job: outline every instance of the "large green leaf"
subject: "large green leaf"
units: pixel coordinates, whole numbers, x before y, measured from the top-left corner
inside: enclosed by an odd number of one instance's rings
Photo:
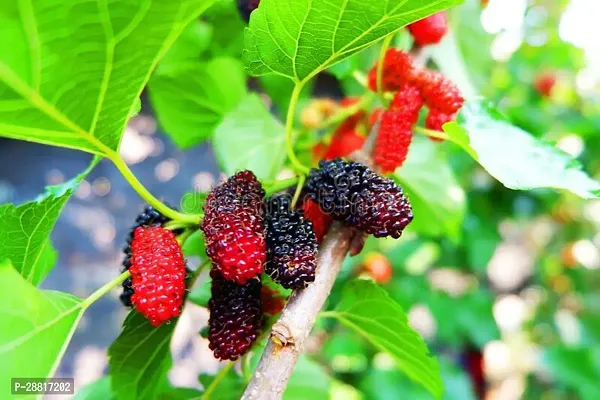
[[[441,397],[443,390],[439,366],[435,358],[431,357],[423,340],[408,324],[406,314],[398,304],[392,300],[385,290],[370,281],[362,280],[354,280],[347,284],[343,291],[341,300],[334,311],[323,313],[324,316],[335,317],[343,324],[363,336],[379,349],[388,353],[394,358],[399,369],[414,381],[419,383],[437,398]]]
[[[406,162],[395,173],[395,177],[405,190],[411,202],[415,216],[411,228],[421,233],[432,235],[446,235],[455,240],[459,239],[466,208],[466,197],[464,191],[459,185],[447,161],[437,145],[425,138],[415,138],[411,145]]]
[[[473,156],[493,176],[508,188],[524,190],[538,188],[546,188],[565,189],[583,198],[597,198],[600,194],[600,184],[581,170],[581,165],[569,155],[551,145],[537,139],[521,129],[511,124],[495,110],[482,103],[471,102],[464,105],[459,115],[459,122],[452,122],[444,125],[444,129],[451,137],[457,143]]]
[[[46,188],[46,193],[35,200],[18,206],[7,204],[0,206],[0,244],[0,260],[10,258],[15,268],[25,279],[35,285],[40,284],[53,267],[57,256],[51,245],[49,236],[63,207],[82,181],[97,163],[100,158],[95,158],[86,171],[64,184]]]
[[[171,337],[177,322],[173,321],[154,328],[145,317],[133,310],[127,317],[123,324],[123,330],[117,339],[112,344],[109,349],[109,371],[113,393],[117,399],[130,399],[155,398],[166,378],[167,373],[172,364],[169,347]]]
[[[328,400],[330,388],[332,384],[332,379],[323,366],[303,355],[298,360],[283,397],[284,400],[303,400],[309,398],[313,400]]]
[[[245,40],[244,60],[250,73],[257,76],[272,73],[283,75],[297,82],[308,80],[318,72],[359,51],[368,47],[384,37],[408,24],[448,7],[458,4],[462,0],[410,0],[385,1],[339,0],[326,1],[298,0],[291,3],[287,0],[262,0],[258,9],[253,12]]]
[[[284,162],[286,153],[285,142],[285,129],[268,111],[257,94],[248,94],[235,109],[228,114],[214,132],[213,141],[216,157],[222,169],[227,175],[231,175],[240,170],[248,169],[254,172],[260,180],[272,180],[280,170]]]
[[[53,376],[87,304],[78,298],[62,292],[39,290],[24,279],[8,260],[0,261],[0,318],[2,325],[0,332],[0,386],[8,388],[12,377],[25,377],[36,378]]]
[[[167,133],[179,147],[186,149],[210,138],[214,130],[222,120],[223,116],[234,108],[244,96],[246,92],[245,75],[242,64],[233,58],[217,58],[206,63],[198,62],[182,64],[163,69],[160,74],[155,74],[149,82],[150,96],[153,107],[156,112],[160,123]]]
[[[78,390],[72,400],[114,400],[114,397],[112,393],[110,377],[104,377],[100,379],[85,386]]]
[[[91,2],[84,0],[41,0],[35,2],[7,1],[0,3],[0,36],[6,44],[0,53],[0,136],[72,148],[99,154],[105,154],[117,148],[128,117],[157,62],[187,24],[212,4],[214,0],[197,1],[193,0],[108,0],[104,2]]]

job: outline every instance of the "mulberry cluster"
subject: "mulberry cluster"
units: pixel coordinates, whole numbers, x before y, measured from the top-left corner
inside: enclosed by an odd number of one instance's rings
[[[317,245],[317,239],[311,221],[304,218],[302,210],[292,210],[289,198],[285,196],[271,197],[267,203],[266,236],[268,247],[268,260],[264,271],[276,282],[288,289],[300,289],[304,287],[315,279]]]
[[[448,28],[448,24],[446,12],[442,11],[420,20],[409,25],[407,28],[416,43],[421,46],[436,44],[440,42],[447,32]]]
[[[170,220],[161,214],[151,206],[147,205],[144,209],[142,213],[138,215],[133,226],[128,235],[126,241],[126,245],[124,249],[125,257],[123,263],[122,273],[123,272],[131,267],[131,246],[136,228],[143,226],[161,226]],[[120,296],[120,300],[125,306],[130,307],[132,306],[131,297],[133,295],[134,291],[131,278],[128,278],[122,283],[123,291]]]
[[[153,326],[157,326],[175,317],[179,316],[185,293],[186,266],[180,246],[177,241],[174,233],[159,226],[140,226],[135,229],[131,243],[130,263],[131,283],[133,290],[131,301],[136,310],[147,318]]]
[[[209,347],[213,352],[215,357],[224,360],[235,360],[249,350],[258,337],[262,323],[261,296],[261,284],[259,279],[252,279],[241,285],[224,278],[214,267],[211,271],[212,282],[209,306],[210,315],[209,322]]]
[[[374,162],[381,167],[382,172],[387,173],[392,172],[405,162],[413,135],[412,127],[417,122],[423,102],[419,89],[415,86],[411,84],[403,84],[396,94],[391,104],[389,109],[383,112],[374,151]]]
[[[412,221],[413,215],[410,203],[403,193],[402,189],[390,179],[380,176],[362,164],[335,159],[331,161],[321,161],[318,169],[312,169],[310,173],[306,188],[309,195],[324,211],[331,214],[333,218],[377,237],[391,237],[398,238],[406,226]]]
[[[264,211],[262,201],[264,191],[253,173],[249,171],[242,171],[231,177],[225,182],[218,186],[208,195],[204,208],[204,217],[201,227],[205,235],[206,241],[207,254],[213,263],[213,267],[219,271],[225,279],[233,280],[239,284],[244,284],[261,273],[266,259],[266,243],[264,237]]]
[[[426,129],[441,130],[444,123],[454,120],[458,111],[462,107],[464,100],[457,86],[439,72],[415,67],[409,55],[396,49],[389,49],[384,58],[383,73],[384,90],[396,92],[394,99],[383,117],[375,148],[375,161],[385,173],[391,172],[401,165],[405,160],[412,137],[412,127],[419,119],[419,112],[424,104],[430,109],[425,122]],[[376,91],[376,85],[377,63],[369,72],[369,89]],[[370,117],[371,125],[375,122],[378,115],[374,114]]]

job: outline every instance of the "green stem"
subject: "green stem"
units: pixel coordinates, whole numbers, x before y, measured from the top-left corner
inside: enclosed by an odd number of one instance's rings
[[[172,220],[162,225],[163,228],[171,230],[175,230],[179,229],[186,228],[190,225],[188,224],[180,221],[174,220]]]
[[[242,374],[246,382],[250,381],[252,377],[250,371],[249,365],[250,361],[250,358],[248,354],[245,354],[241,359],[241,364]]]
[[[85,299],[82,303],[82,309],[86,309],[88,307],[96,301],[115,287],[119,285],[128,278],[130,277],[130,272],[127,270],[97,290]]]
[[[199,224],[201,217],[198,215],[194,215],[181,213],[170,208],[165,205],[151,194],[139,181],[137,178],[129,168],[123,159],[116,153],[108,155],[111,160],[123,176],[142,198],[150,205],[163,215],[171,219],[195,225]]]
[[[322,122],[316,129],[323,129],[327,128],[331,126],[337,125],[360,110],[365,109],[372,103],[373,99],[373,94],[367,91],[360,99],[357,103],[349,107],[343,107],[340,112],[339,112]]]
[[[357,70],[352,73],[353,78],[362,86],[366,88],[367,86],[368,88],[368,79],[366,75],[362,72],[358,70]]]
[[[299,177],[291,178],[272,182],[269,186],[266,182],[262,185],[267,187],[265,190],[267,196],[269,196],[280,191],[298,183]]]
[[[286,144],[288,156],[295,171],[301,174],[308,174],[309,169],[298,160],[293,148],[293,125],[295,113],[300,93],[303,87],[303,82],[297,82],[291,95],[290,101],[286,118]]]
[[[207,388],[205,388],[205,392],[201,398],[203,400],[210,400],[212,392],[216,389],[221,382],[233,366],[235,362],[229,362],[226,366],[221,369],[215,377],[215,378]]]
[[[306,179],[305,175],[301,175],[298,182],[291,205],[291,208],[294,209],[299,198]]]
[[[382,104],[386,104],[385,99],[383,87],[383,73],[385,57],[392,40],[395,34],[392,33],[384,38],[382,44],[379,59],[377,66],[376,85],[377,83],[377,92]]]
[[[192,230],[188,229],[185,230],[185,231],[178,235],[176,239],[180,246],[184,246],[183,245],[185,242],[193,232]]]

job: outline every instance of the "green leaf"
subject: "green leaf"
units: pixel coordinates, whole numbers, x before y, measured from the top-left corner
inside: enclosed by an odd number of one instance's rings
[[[195,62],[169,68],[167,72],[163,71],[159,74],[155,74],[149,82],[150,98],[159,121],[165,131],[181,149],[186,149],[207,140],[221,121],[223,117],[237,105],[246,93],[245,76],[241,62],[231,58],[217,58],[207,63]]]
[[[565,189],[583,198],[597,198],[600,194],[600,184],[581,170],[581,165],[568,154],[535,138],[528,133],[510,123],[496,111],[483,103],[471,102],[464,105],[459,115],[459,123],[453,122],[444,125],[444,130],[450,135],[451,139],[460,145],[470,154],[493,176],[505,186],[511,189],[527,190],[537,188],[546,188]]]
[[[209,276],[206,279],[196,285],[188,295],[187,300],[199,306],[204,307],[208,307],[208,303],[210,299],[211,295],[211,286],[212,280]]]
[[[549,371],[554,379],[570,388],[578,390],[580,394],[594,394],[588,398],[600,398],[600,387],[597,386],[600,379],[600,373],[594,361],[597,357],[600,349],[596,348],[570,348],[555,346],[544,350],[543,357],[543,363]]]
[[[347,284],[343,291],[341,300],[334,311],[324,313],[323,315],[337,318],[342,323],[364,337],[379,349],[388,353],[395,359],[398,368],[413,380],[424,387],[437,398],[441,397],[443,390],[440,374],[440,368],[435,358],[429,356],[429,352],[423,340],[408,324],[406,315],[400,306],[391,299],[385,290],[370,281],[362,280],[354,280]]]
[[[248,94],[235,109],[225,116],[223,121],[214,132],[213,143],[217,160],[225,174],[231,175],[240,170],[249,169],[261,180],[273,180],[281,169],[286,156],[285,139],[285,130],[281,123],[276,120],[266,108],[257,94]]]
[[[111,382],[110,377],[104,377],[85,386],[78,390],[72,400],[114,400],[114,398],[111,387]]]
[[[371,45],[384,37],[408,24],[448,7],[458,4],[462,0],[422,0],[387,2],[356,0],[340,0],[326,1],[296,0],[291,7],[287,0],[262,0],[258,9],[254,11],[245,38],[244,60],[250,74],[256,76],[272,73],[286,76],[297,82],[306,81],[322,70]]]
[[[122,332],[109,348],[109,372],[111,379],[113,391],[117,399],[129,399],[154,398],[161,388],[161,383],[166,379],[166,375],[172,364],[169,347],[171,337],[176,325],[176,320],[163,324],[158,327],[153,327],[146,318],[134,310],[125,319]]]
[[[64,206],[81,182],[99,161],[98,156],[91,163],[87,170],[71,180],[61,185],[51,186],[46,189],[46,193],[35,200],[18,206],[7,204],[0,206],[0,244],[0,260],[7,258],[11,259],[14,267],[28,281],[37,286],[43,281],[55,264],[57,255],[51,244],[49,237],[58,217]]]
[[[329,400],[329,393],[332,383],[332,379],[327,372],[324,367],[302,355],[298,360],[284,394],[283,400],[304,400],[309,398],[312,400]]]
[[[3,2],[0,6],[0,35],[9,43],[0,54],[0,136],[77,149],[88,152],[106,155],[116,150],[129,115],[157,62],[187,24],[215,1],[167,0],[138,2],[133,0],[92,3],[75,0],[55,1],[43,0],[39,2]]]
[[[415,217],[410,227],[421,233],[429,235],[443,235],[448,236],[455,241],[459,240],[466,209],[466,197],[464,191],[459,185],[450,166],[441,151],[439,146],[425,138],[415,138],[411,145],[407,159],[401,168],[395,171],[395,177],[406,192],[411,202]]]
[[[210,47],[213,34],[213,27],[206,23],[198,20],[194,20],[185,28],[160,61],[156,69],[155,74],[167,73],[170,69],[175,68],[184,64],[199,61],[201,53],[205,51]]]
[[[187,257],[192,256],[198,256],[202,257],[206,256],[206,252],[204,236],[202,230],[197,230],[188,237],[185,241],[182,247],[183,254]]]
[[[0,261],[0,317],[3,327],[0,331],[0,386],[9,387],[11,377],[25,377],[36,378],[53,376],[87,304],[77,297],[61,292],[40,290],[24,279],[8,260]]]

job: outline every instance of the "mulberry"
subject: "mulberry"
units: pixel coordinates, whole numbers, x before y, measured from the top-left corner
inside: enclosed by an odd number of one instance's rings
[[[437,109],[444,113],[450,114],[454,114],[462,107],[464,100],[457,86],[450,80],[446,78],[440,73],[436,71],[424,70],[419,75],[415,83],[421,91],[422,96],[425,103],[428,107]]]
[[[266,257],[266,245],[264,237],[264,211],[262,203],[264,191],[253,173],[249,171],[242,171],[231,177],[225,182],[213,189],[207,198],[204,207],[205,214],[201,227],[205,235],[206,241],[207,254],[213,263],[215,268],[220,271],[225,279],[233,280],[239,284],[244,284],[262,272]]]
[[[304,218],[302,210],[290,210],[290,199],[286,196],[277,196],[269,199],[267,206],[266,230],[267,234],[268,260],[264,271],[276,282],[288,289],[300,289],[304,287],[315,279],[317,245],[317,241],[311,220]]]
[[[135,229],[133,240],[131,244],[131,265],[129,269],[131,273],[131,285],[133,289],[131,301],[136,310],[147,318],[153,326],[157,326],[175,317],[179,316],[184,298],[185,290],[186,268],[180,245],[177,241],[174,233],[159,226],[142,226]]]
[[[260,0],[237,0],[237,4],[238,10],[242,18],[247,22],[249,21],[251,13],[259,6]]]
[[[138,215],[133,226],[128,235],[126,241],[126,246],[124,249],[125,257],[123,263],[123,267],[122,272],[129,269],[131,265],[131,245],[136,228],[143,226],[160,226],[169,221],[170,219],[164,216],[148,204],[144,209],[142,213]],[[120,300],[125,306],[130,307],[132,306],[131,297],[134,292],[132,285],[131,278],[128,278],[122,283],[123,291],[120,296]]]
[[[313,223],[313,230],[315,233],[318,243],[321,243],[325,235],[329,229],[333,220],[330,214],[323,212],[317,203],[310,198],[306,198],[303,204],[304,217]]]
[[[209,322],[209,347],[213,352],[215,357],[222,360],[228,359],[233,361],[248,351],[259,336],[262,323],[261,298],[261,284],[259,278],[248,280],[244,285],[239,285],[234,282],[224,279],[214,267],[211,271],[212,282],[209,306],[210,315]]]
[[[442,125],[455,119],[455,114],[447,114],[437,109],[433,108],[434,109],[430,109],[425,122],[425,127],[428,129],[438,131],[443,131]]]
[[[412,127],[417,122],[419,115],[419,111],[423,104],[419,90],[415,86],[408,84],[404,84],[396,94],[388,110],[383,113],[374,151],[374,160],[377,165],[381,167],[382,172],[387,173],[392,172],[403,164],[406,158],[413,135]]]
[[[330,212],[333,218],[377,237],[383,237],[390,236],[394,238],[399,238],[404,229],[413,219],[412,209],[409,200],[405,196],[401,188],[390,179],[380,176],[362,164],[354,162],[346,162],[340,159],[329,161],[321,161],[319,165],[320,169],[312,169],[306,186],[306,190],[314,201],[326,212]]]
[[[390,173],[403,164],[406,158],[411,141],[413,136],[412,125],[403,114],[391,111],[385,111],[382,117],[382,121],[377,136],[374,151],[374,161],[381,169],[382,173]]]
[[[447,32],[448,28],[447,16],[445,12],[442,11],[420,20],[409,25],[407,28],[416,43],[421,46],[436,44],[440,42]]]
[[[357,150],[361,149],[365,142],[365,138],[354,131],[348,131],[334,134],[331,142],[322,158],[325,159],[332,159],[346,156]]]
[[[382,86],[384,91],[393,91],[398,90],[404,83],[413,81],[414,67],[412,57],[403,51],[391,48],[387,51],[384,60],[382,75]],[[368,85],[370,90],[377,92],[377,71],[378,67],[377,63],[371,69],[368,76]]]

